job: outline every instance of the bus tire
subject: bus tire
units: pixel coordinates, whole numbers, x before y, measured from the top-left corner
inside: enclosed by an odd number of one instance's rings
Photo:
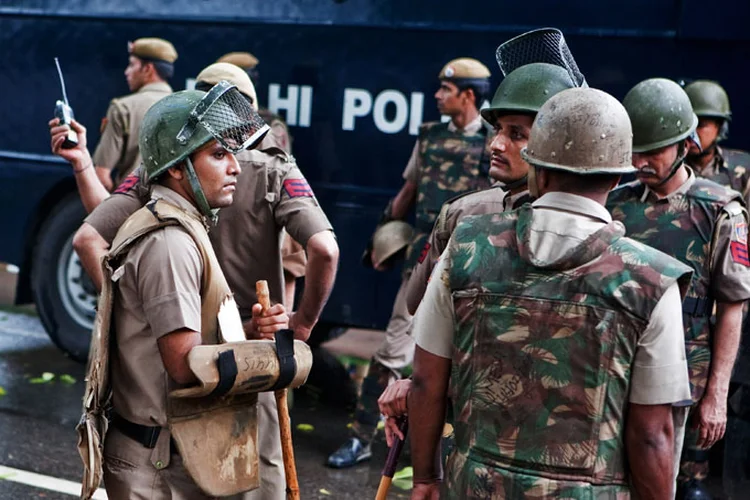
[[[97,297],[95,288],[83,269],[79,260],[72,247],[72,238],[87,214],[76,192],[75,193],[64,197],[53,209],[39,230],[33,250],[31,281],[33,297],[42,323],[50,338],[57,346],[75,360],[85,362],[88,355],[91,333],[95,316],[95,309]]]

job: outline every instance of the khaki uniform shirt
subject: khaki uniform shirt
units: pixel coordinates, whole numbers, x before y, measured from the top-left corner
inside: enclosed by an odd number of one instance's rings
[[[421,168],[421,156],[419,153],[419,140],[416,140],[410,158],[402,175],[404,180],[419,183]],[[462,130],[463,134],[468,136],[475,135],[484,125],[480,115],[477,118],[466,125],[466,127]],[[448,125],[448,131],[457,133],[458,129],[452,120]]]
[[[747,221],[744,212],[737,211],[738,215],[730,216],[720,216],[714,234],[718,236],[712,240],[711,291],[711,295],[717,302],[735,302],[747,300],[750,296],[750,269],[743,264],[737,262],[733,259],[731,249],[731,242],[741,235],[746,238],[747,232]],[[683,185],[665,197],[661,198],[646,186],[641,202],[653,204],[668,202],[676,207],[680,207],[680,200],[695,182],[696,177],[691,168],[688,168],[689,177]],[[733,206],[739,207],[739,202],[734,201],[727,205],[728,210]]]
[[[218,225],[210,229],[209,234],[222,269],[233,292],[243,319],[250,318],[252,305],[256,303],[255,282],[261,279],[267,279],[272,302],[284,303],[283,268],[281,258],[282,228],[305,248],[309,238],[319,232],[333,229],[293,158],[276,149],[266,151],[245,151],[237,155],[242,171],[239,176],[233,204],[220,210]],[[106,241],[111,242],[121,224],[148,200],[138,196],[143,190],[134,179],[133,183],[125,182],[85,219]]]
[[[690,392],[684,342],[681,300],[678,284],[674,284],[667,290],[654,309],[648,325],[639,340],[632,368],[630,401],[639,404],[663,404],[679,402],[690,399]],[[532,236],[529,243],[539,260],[550,261],[560,257],[612,220],[610,215],[603,206],[589,199],[565,193],[547,193],[531,205],[537,210],[532,222]],[[450,260],[445,252],[439,260],[414,320],[413,335],[419,347],[437,356],[451,359],[453,347],[454,325],[454,312],[451,293],[448,282]]]
[[[133,246],[122,261],[122,275],[115,284],[116,292],[113,307],[113,320],[115,341],[112,362],[113,405],[116,412],[129,421],[148,426],[167,426],[168,378],[157,344],[158,339],[176,330],[185,328],[201,332],[201,284],[203,264],[199,250],[192,237],[179,226],[169,226],[151,233]],[[153,188],[153,198],[162,198],[199,219],[203,219],[197,209],[174,191],[158,185]]]
[[[145,114],[154,103],[172,92],[172,88],[165,82],[146,84],[136,92],[127,96],[116,98],[111,101],[101,127],[101,137],[93,156],[93,161],[96,166],[116,171],[115,186],[119,185],[122,180],[138,167],[141,162],[138,145],[138,136],[141,123]]]

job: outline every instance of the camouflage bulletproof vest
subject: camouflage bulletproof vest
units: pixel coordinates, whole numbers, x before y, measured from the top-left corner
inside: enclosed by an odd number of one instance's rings
[[[716,147],[716,155],[712,163],[706,170],[707,175],[701,174],[701,176],[728,188],[738,191],[740,193],[745,194],[748,188],[748,183],[750,183],[750,154],[740,150],[728,149]]]
[[[623,431],[636,344],[658,301],[674,281],[690,280],[688,267],[624,236],[624,228],[618,222],[609,223],[569,253],[563,261],[546,269],[529,263],[528,247],[533,209],[528,204],[517,211],[466,217],[458,226],[448,247],[451,263],[449,280],[455,308],[455,331],[450,391],[454,403],[456,448],[448,464],[448,489],[455,498],[630,498]]]
[[[693,402],[699,401],[705,390],[711,358],[710,341],[713,299],[710,295],[711,268],[713,257],[713,243],[716,223],[723,208],[731,201],[740,199],[738,194],[708,180],[698,178],[684,196],[679,195],[655,202],[641,202],[646,187],[638,181],[621,186],[612,192],[607,202],[607,207],[614,219],[623,222],[631,238],[658,249],[693,268],[694,276],[683,305],[683,321],[685,328],[685,341]]]
[[[467,136],[460,132],[453,132],[448,129],[448,123],[426,123],[421,126],[418,141],[421,167],[416,206],[415,233],[407,252],[404,270],[408,271],[415,265],[431,231],[442,206],[448,200],[463,193],[486,188],[490,185],[488,174],[489,166],[489,155],[487,151],[488,134],[483,126],[475,135]]]

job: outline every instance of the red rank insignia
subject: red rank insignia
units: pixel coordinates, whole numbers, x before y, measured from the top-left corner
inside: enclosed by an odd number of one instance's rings
[[[126,193],[133,189],[133,188],[138,181],[138,174],[130,174],[121,182],[114,192],[121,194]]]
[[[418,263],[422,263],[426,258],[431,247],[430,243],[428,242],[427,242],[422,250],[418,259]]]
[[[301,197],[314,197],[314,194],[311,188],[307,182],[304,178],[299,178],[297,179],[288,179],[283,182],[283,186],[290,198]]]
[[[748,249],[747,244],[743,241],[731,241],[730,247],[732,258],[734,262],[745,266],[750,268],[750,259],[748,253]]]

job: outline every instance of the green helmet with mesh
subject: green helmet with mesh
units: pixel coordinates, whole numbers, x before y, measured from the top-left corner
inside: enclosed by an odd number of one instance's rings
[[[520,67],[514,70],[506,76],[496,90],[490,106],[481,111],[483,118],[493,124],[498,116],[505,114],[536,113],[549,98],[564,90],[576,87],[567,70],[560,66],[547,63],[532,63]]]
[[[728,95],[724,89],[716,82],[705,80],[696,80],[685,87],[685,90],[692,104],[693,110],[698,117],[718,118],[727,120],[731,120],[731,112]]]
[[[662,78],[653,78],[641,82],[631,89],[622,101],[631,121],[633,130],[633,153],[642,153],[652,151],[681,141],[691,136],[697,127],[698,119],[694,112],[688,96],[684,90],[676,83],[670,80]]]
[[[211,132],[200,126],[187,143],[181,145],[177,140],[177,135],[188,121],[191,112],[207,93],[199,91],[187,90],[171,94],[158,101],[148,110],[141,124],[139,135],[139,143],[140,153],[149,179],[155,179],[168,169],[182,161],[199,148],[214,138]]]

